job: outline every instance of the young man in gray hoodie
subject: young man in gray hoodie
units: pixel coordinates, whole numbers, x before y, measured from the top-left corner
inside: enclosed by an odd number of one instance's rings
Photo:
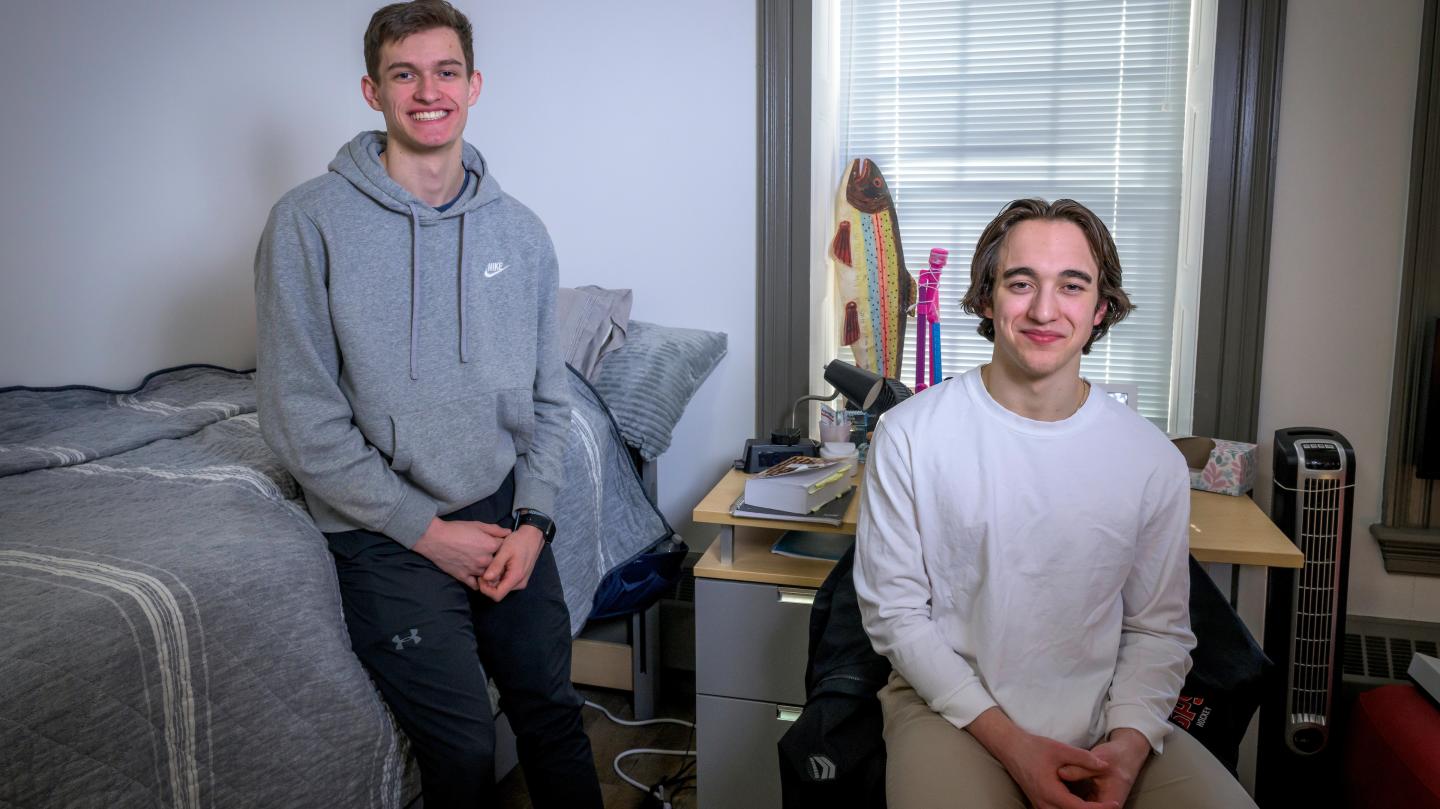
[[[288,192],[273,208],[256,256],[260,427],[268,444],[296,478],[336,560],[346,622],[355,652],[376,682],[418,756],[426,808],[479,806],[493,791],[494,729],[485,676],[493,677],[515,731],[531,797],[538,807],[601,807],[601,796],[570,673],[569,618],[549,542],[569,418],[563,363],[553,337],[558,265],[548,235],[536,216],[502,191],[480,154],[462,139],[468,110],[480,93],[469,21],[443,0],[388,5],[375,13],[365,36],[364,99],[385,117],[386,132],[364,132],[339,150],[327,173]]]

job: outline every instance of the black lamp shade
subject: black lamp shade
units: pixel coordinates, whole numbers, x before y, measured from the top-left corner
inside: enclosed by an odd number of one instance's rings
[[[824,367],[824,380],[849,400],[860,404],[860,409],[868,410],[874,405],[884,389],[884,378],[877,374],[840,360],[833,360]]]
[[[873,410],[867,407],[866,410],[878,416],[913,395],[913,391],[901,382],[891,378],[884,378],[882,386],[882,390],[877,398]]]

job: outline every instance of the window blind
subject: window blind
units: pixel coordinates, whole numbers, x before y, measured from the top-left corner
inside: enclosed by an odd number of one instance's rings
[[[980,232],[1008,201],[1021,197],[1074,198],[1093,210],[1107,223],[1116,242],[1124,272],[1123,285],[1137,308],[1082,360],[1082,373],[1092,381],[1138,385],[1140,413],[1165,430],[1170,410],[1172,353],[1190,19],[1189,0],[843,0],[840,7],[838,109],[835,119],[839,165],[832,167],[837,184],[847,160],[866,156],[877,162],[895,197],[907,267],[917,279],[933,246],[951,251],[941,281],[942,355],[946,377],[988,362],[993,346],[976,332],[979,319],[962,313],[959,303],[969,285],[969,261]],[[914,383],[914,320],[909,322],[902,382]]]

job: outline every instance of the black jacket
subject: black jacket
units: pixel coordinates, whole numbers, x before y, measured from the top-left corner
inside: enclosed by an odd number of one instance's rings
[[[889,661],[875,652],[863,628],[852,577],[853,547],[841,558],[817,593],[811,615],[806,684],[807,698],[802,714],[779,742],[783,805],[787,809],[822,807],[826,809],[883,809],[885,803],[884,780],[886,757],[882,734],[883,721],[876,693],[887,681],[891,668]]]

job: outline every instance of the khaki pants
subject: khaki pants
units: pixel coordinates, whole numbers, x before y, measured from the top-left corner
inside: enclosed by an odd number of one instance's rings
[[[884,737],[887,748],[886,792],[889,809],[941,809],[947,807],[985,809],[1025,809],[1030,804],[1002,765],[973,737],[933,711],[899,675],[892,673],[889,683],[878,693],[884,717]],[[1163,755],[1151,757],[1140,773],[1125,809],[1253,809],[1256,805],[1230,773],[1194,738],[1179,729],[1166,736]]]

